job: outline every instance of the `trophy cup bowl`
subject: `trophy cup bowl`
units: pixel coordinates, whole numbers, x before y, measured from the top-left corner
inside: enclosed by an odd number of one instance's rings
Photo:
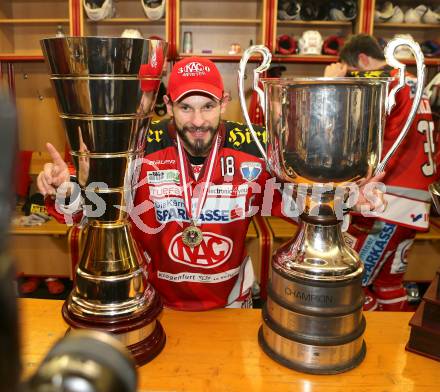
[[[267,301],[263,308],[263,324],[259,332],[259,342],[263,350],[276,361],[291,368],[313,374],[337,374],[357,366],[364,358],[366,351],[363,335],[366,325],[362,312],[363,300],[362,281],[363,265],[357,253],[345,244],[341,231],[342,207],[347,194],[345,190],[355,182],[372,174],[381,172],[407,133],[422,96],[424,70],[422,53],[416,42],[399,39],[390,42],[385,51],[388,64],[400,69],[399,84],[389,92],[389,86],[393,78],[299,78],[259,79],[259,74],[268,69],[271,59],[270,52],[263,46],[254,46],[244,51],[239,70],[239,93],[242,110],[254,139],[272,174],[283,182],[293,186],[293,196],[302,195],[303,207],[299,216],[299,229],[295,237],[275,252],[272,262]],[[393,57],[395,48],[401,45],[408,45],[416,55],[418,70],[418,84],[411,113],[397,140],[382,160],[382,144],[386,115],[393,107],[395,94],[404,84],[404,66]],[[267,138],[266,149],[261,145],[249,119],[244,96],[244,74],[247,61],[255,51],[263,56],[263,62],[254,72],[254,90],[258,93],[265,115]],[[258,87],[261,80],[264,91]]]
[[[86,203],[91,204],[84,210],[88,220],[85,230],[85,244],[76,272],[74,288],[64,304],[62,312],[64,319],[72,329],[94,329],[110,333],[126,345],[133,355],[138,365],[146,363],[160,353],[165,343],[165,335],[158,318],[163,308],[162,301],[152,286],[148,283],[146,265],[143,254],[132,237],[129,216],[144,150],[146,137],[166,59],[167,45],[164,41],[133,38],[89,37],[58,37],[41,40],[41,45],[50,70],[52,84],[56,93],[58,107],[67,135],[80,189]]]

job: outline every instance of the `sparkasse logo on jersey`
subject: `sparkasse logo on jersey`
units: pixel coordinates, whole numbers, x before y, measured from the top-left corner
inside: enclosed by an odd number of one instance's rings
[[[185,65],[186,66],[178,68],[178,73],[182,75],[183,76],[196,76],[205,75],[205,74],[210,72],[210,67],[206,65],[203,65],[199,62],[194,61]]]
[[[173,261],[194,267],[196,267],[208,269],[217,267],[226,262],[232,253],[233,243],[231,239],[211,232],[203,232],[203,239],[200,245],[193,248],[191,248],[183,244],[181,233],[176,234],[171,241],[168,252],[170,257]]]

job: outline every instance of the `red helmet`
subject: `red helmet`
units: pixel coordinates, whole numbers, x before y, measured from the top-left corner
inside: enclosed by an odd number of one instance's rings
[[[323,54],[334,55],[334,56],[338,55],[341,49],[344,44],[344,38],[340,36],[333,35],[328,37],[324,40],[323,47]]]
[[[297,50],[297,42],[295,38],[286,34],[282,35],[280,35],[277,39],[277,45],[276,49],[277,53],[282,54],[295,54]]]

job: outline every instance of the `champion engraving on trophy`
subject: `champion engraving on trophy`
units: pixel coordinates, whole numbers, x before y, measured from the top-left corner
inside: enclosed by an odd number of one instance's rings
[[[303,291],[292,289],[288,287],[285,287],[284,293],[288,296],[294,297],[302,302],[311,303],[319,303],[320,305],[325,304],[329,304],[333,303],[333,296],[327,295],[316,295],[312,293],[308,293]]]

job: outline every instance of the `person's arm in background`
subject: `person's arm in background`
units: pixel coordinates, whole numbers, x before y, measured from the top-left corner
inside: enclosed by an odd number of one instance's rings
[[[37,186],[39,191],[45,198],[45,204],[49,214],[61,223],[67,223],[68,220],[75,222],[79,222],[82,216],[81,201],[80,203],[81,194],[78,186],[67,186],[64,196],[65,203],[59,203],[56,198],[57,194],[57,190],[62,184],[71,182],[71,175],[68,166],[64,161],[59,153],[52,144],[47,143],[46,147],[52,159],[52,162],[46,163],[37,178]]]
[[[337,62],[339,63],[334,63],[327,66],[326,67],[324,73],[324,77],[342,77],[346,76],[348,69],[347,65],[344,63]]]

